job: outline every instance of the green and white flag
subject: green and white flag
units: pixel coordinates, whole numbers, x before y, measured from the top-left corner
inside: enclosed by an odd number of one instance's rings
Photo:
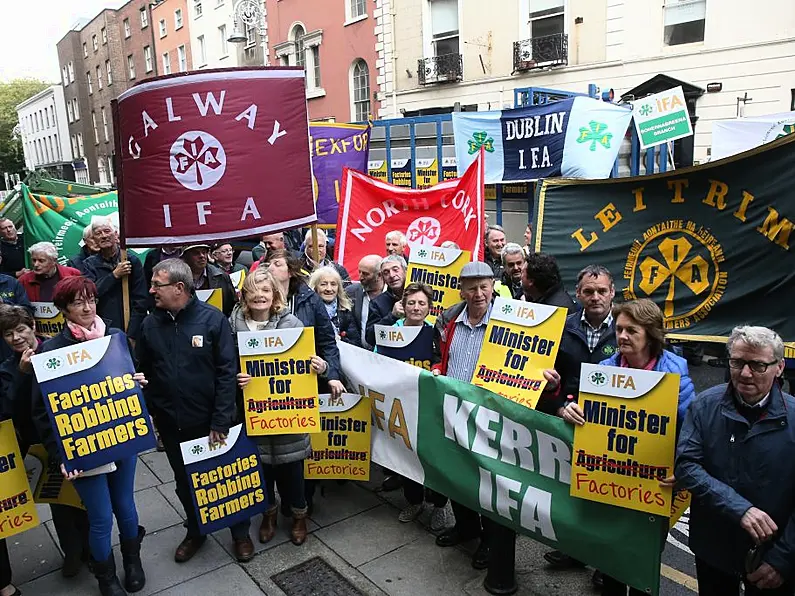
[[[668,524],[667,518],[571,497],[573,428],[560,419],[529,409],[481,388],[442,376],[437,377],[419,368],[339,342],[342,368],[353,389],[371,398],[373,421],[372,460],[436,491],[517,531],[589,564],[615,578],[654,596],[659,593],[661,553]]]

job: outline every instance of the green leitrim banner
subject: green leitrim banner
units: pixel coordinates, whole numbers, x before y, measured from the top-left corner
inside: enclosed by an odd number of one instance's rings
[[[569,496],[573,429],[560,419],[529,409],[488,391],[444,376],[435,377],[419,368],[339,342],[343,372],[360,394],[370,397],[372,412],[372,461],[423,484],[519,532],[585,562],[653,596],[659,593],[661,552],[669,519]]]
[[[602,264],[614,274],[617,293],[625,300],[650,297],[663,309],[666,329],[673,338],[711,340],[727,336],[734,326],[743,322],[773,328],[787,341],[795,341],[795,320],[788,300],[770,300],[770,295],[785,296],[795,293],[795,250],[791,250],[795,213],[795,195],[792,191],[792,173],[795,169],[795,138],[785,138],[765,146],[710,164],[657,175],[602,181],[546,180],[537,187],[535,249],[556,256],[563,279],[570,283],[585,265]]]

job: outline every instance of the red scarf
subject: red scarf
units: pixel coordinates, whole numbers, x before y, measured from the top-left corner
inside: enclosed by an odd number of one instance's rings
[[[74,338],[78,341],[86,341],[104,337],[106,330],[106,326],[103,320],[99,317],[95,315],[95,319],[91,327],[88,329],[70,321],[67,321],[67,325]]]

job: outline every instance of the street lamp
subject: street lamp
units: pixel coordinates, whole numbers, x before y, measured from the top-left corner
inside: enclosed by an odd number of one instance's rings
[[[266,24],[264,12],[261,5],[264,0],[237,0],[234,6],[233,15],[233,29],[232,33],[228,39],[229,43],[244,43],[248,41],[247,35],[240,28],[241,23],[246,26],[256,27],[260,36],[264,63],[268,64],[268,57],[266,51]]]

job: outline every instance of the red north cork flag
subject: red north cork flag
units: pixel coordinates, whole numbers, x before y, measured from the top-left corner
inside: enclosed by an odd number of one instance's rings
[[[121,94],[114,108],[117,155],[122,156],[119,183],[122,224],[128,246],[174,245],[257,235],[315,222],[304,75],[302,69],[278,68],[226,69],[158,78],[139,84]]]
[[[394,186],[348,168],[344,169],[341,193],[342,201],[339,211],[337,229],[337,259],[351,274],[352,279],[358,279],[358,264],[361,258],[370,254],[384,255],[385,249],[385,237],[388,232],[398,230],[404,233],[413,250],[417,245],[438,246],[450,239],[462,249],[471,251],[474,260],[483,260],[484,213],[484,157],[482,152],[461,177],[421,190]]]

